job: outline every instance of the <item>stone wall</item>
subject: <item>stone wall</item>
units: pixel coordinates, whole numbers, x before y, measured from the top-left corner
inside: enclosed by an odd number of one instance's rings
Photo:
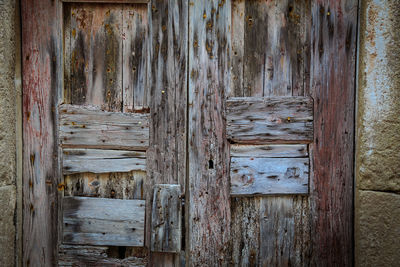
[[[355,247],[356,266],[397,266],[400,262],[400,105],[400,0],[361,0],[358,93],[358,101],[356,153],[355,232]]]
[[[15,228],[16,214],[16,131],[16,105],[15,74],[15,53],[16,45],[15,41],[16,37],[15,20],[15,0],[0,0],[0,252],[0,266],[5,267],[10,266],[14,266],[15,262],[16,232]]]

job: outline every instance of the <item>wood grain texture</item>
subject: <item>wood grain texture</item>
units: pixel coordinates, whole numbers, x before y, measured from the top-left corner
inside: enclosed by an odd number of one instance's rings
[[[180,185],[166,184],[156,184],[154,187],[151,230],[152,237],[151,240],[151,250],[157,252],[166,252],[179,253],[181,250],[181,244],[182,234],[181,236],[182,209],[181,192]]]
[[[93,246],[89,246],[69,245],[64,244],[60,246],[60,257],[58,266],[63,267],[89,266],[94,267],[100,267],[105,266],[109,267],[122,266],[138,267],[142,267],[146,266],[147,262],[146,256],[141,253],[128,257],[121,259],[112,255],[110,247]]]
[[[147,152],[147,171],[148,177],[146,185],[147,215],[146,219],[147,229],[151,229],[151,211],[153,195],[152,190],[154,184],[180,184],[183,192],[185,192],[186,181],[187,115],[187,61],[188,29],[188,1],[171,0],[167,1],[159,0],[152,0],[149,4],[149,79],[151,119],[149,148]],[[180,254],[174,255],[166,253],[151,253],[151,259],[150,266],[180,266]],[[150,249],[151,232],[147,230],[146,245]]]
[[[117,150],[82,149],[63,149],[63,174],[86,173],[86,172],[97,173],[123,172],[138,171],[146,171],[146,153],[144,152]]]
[[[109,112],[101,111],[94,107],[70,105],[61,105],[59,109],[60,111],[60,142],[63,147],[71,147],[113,149],[140,150],[147,150],[149,139],[149,114],[131,113]]]
[[[64,225],[63,236],[63,242],[67,244],[105,245],[118,246],[143,246],[144,242],[145,200],[126,200],[98,198],[76,197],[65,197],[63,200],[63,221]]]
[[[307,90],[307,75],[308,60],[310,53],[309,23],[310,15],[310,2],[290,0],[260,1],[250,1],[234,0],[232,4],[232,89],[236,97],[249,96],[278,96],[303,95]]]
[[[122,13],[123,21],[123,34],[122,32],[123,46],[122,58],[123,64],[123,85],[123,112],[130,112],[135,110],[148,111],[150,98],[149,100],[148,79],[147,80],[148,71],[148,10],[147,5],[124,5]]]
[[[307,197],[299,196],[282,196],[276,197],[261,198],[259,214],[260,212],[260,259],[259,266],[310,266],[310,240],[309,205]]]
[[[229,149],[226,138],[225,111],[225,89],[229,87],[230,81],[230,31],[231,1],[192,1],[189,6],[189,99],[188,103],[189,107],[189,132],[188,191],[189,197],[187,215],[188,213],[188,238],[187,248],[189,255],[186,263],[190,266],[217,266],[226,265],[229,261],[230,223],[231,219],[229,183]]]
[[[71,54],[65,56],[70,56],[70,81],[69,91],[66,95],[66,103],[73,104],[90,104],[95,105],[105,110],[114,111],[121,111],[123,98],[122,93],[122,26],[122,6],[109,4],[96,5],[88,4],[71,4],[70,10],[70,25],[67,29],[71,30],[70,37],[70,49]]]
[[[62,17],[60,3],[48,0],[23,0],[21,4],[22,38],[22,61],[23,85],[22,110],[23,130],[23,199],[23,217],[22,234],[23,254],[22,265],[27,266],[54,266],[57,261],[58,231],[58,198],[59,194],[57,188],[61,176],[58,169],[57,129],[56,125],[58,116],[56,107],[57,107],[62,85],[62,77],[61,66],[62,62],[61,21]]]
[[[232,157],[230,166],[231,170],[231,195],[235,196],[242,195],[257,195],[280,194],[308,194],[309,160],[308,158],[240,158]]]
[[[144,199],[144,186],[146,178],[146,173],[141,171],[134,171],[126,173],[106,173],[100,174],[88,173],[68,175],[65,176],[65,187],[64,192],[65,196],[73,196],[96,197],[106,198],[127,199]]]
[[[231,229],[232,243],[232,259],[231,266],[259,266],[260,240],[260,205],[261,197],[251,197],[247,198],[245,197],[237,198],[233,197],[231,201],[232,215]]]
[[[315,233],[312,237],[313,257],[312,265],[337,266],[351,266],[353,261],[353,248],[352,244],[353,228],[353,218],[354,136],[355,63],[356,59],[357,1],[351,0],[349,1],[313,1],[312,6],[312,26],[311,89],[314,102],[314,122],[316,131],[313,143],[310,147],[311,163],[314,171],[311,175],[310,183],[312,222],[312,228]]]
[[[308,148],[306,144],[302,144],[274,145],[238,145],[232,144],[234,145],[230,145],[230,153],[231,157],[248,157],[259,158],[257,157],[264,158],[291,158],[304,157],[308,157]]]
[[[313,137],[313,103],[311,98],[305,97],[275,97],[263,98],[250,97],[246,98],[232,98],[227,100],[227,136],[230,141],[236,143],[260,144],[270,142],[286,143],[284,142],[306,143],[311,142]]]

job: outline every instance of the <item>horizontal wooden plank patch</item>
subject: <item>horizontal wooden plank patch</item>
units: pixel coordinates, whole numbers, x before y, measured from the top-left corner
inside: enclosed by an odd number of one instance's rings
[[[292,144],[276,145],[242,145],[232,144],[230,147],[230,155],[234,157],[264,157],[279,158],[283,158],[308,157],[308,153],[307,144],[290,145]]]
[[[231,157],[231,195],[236,196],[268,195],[275,194],[308,194],[309,163],[309,158],[249,158]]]
[[[66,148],[63,151],[63,174],[85,173],[89,172],[96,173],[123,172],[138,171],[146,171],[146,152],[140,151],[112,150],[88,149]]]
[[[99,110],[94,107],[67,105],[60,105],[60,142],[63,147],[97,148],[108,149],[147,150],[149,139],[149,114],[131,113],[109,112]]]
[[[263,144],[271,142],[276,143],[307,143],[312,142],[313,136],[313,106],[312,99],[307,97],[273,97],[267,98],[241,97],[239,98],[231,98],[227,100],[227,136],[230,141],[234,143]]]
[[[63,200],[63,242],[67,244],[102,245],[117,246],[144,246],[144,240],[145,200],[128,200],[99,198],[77,197],[65,197]]]

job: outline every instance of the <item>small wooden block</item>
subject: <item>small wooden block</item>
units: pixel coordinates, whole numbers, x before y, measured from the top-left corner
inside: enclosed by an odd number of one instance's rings
[[[145,200],[129,200],[81,197],[63,197],[63,243],[68,244],[102,245],[117,246],[144,246]]]
[[[154,186],[154,190],[152,212],[151,237],[151,250],[155,252],[168,252],[177,253],[181,251],[181,218],[182,214],[181,193],[180,185],[166,184],[158,184]]]

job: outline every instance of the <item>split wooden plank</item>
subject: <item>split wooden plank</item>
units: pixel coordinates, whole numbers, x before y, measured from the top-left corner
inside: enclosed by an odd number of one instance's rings
[[[181,232],[182,212],[181,190],[180,185],[170,184],[156,184],[154,187],[154,192],[153,199],[151,232],[152,236],[151,241],[151,250],[157,252],[166,252],[179,253],[181,250],[181,242],[182,236]]]
[[[230,232],[231,219],[229,179],[229,147],[225,131],[225,90],[230,86],[230,41],[231,1],[191,1],[189,5],[189,70],[190,76],[189,80],[188,123],[188,188],[189,200],[187,212],[188,216],[188,241],[186,245],[190,255],[186,264],[190,266],[224,266],[229,264]]]
[[[296,144],[270,145],[240,145],[232,144],[230,147],[230,151],[231,157],[238,157],[269,158],[291,158],[304,157],[308,157],[308,149],[306,144],[302,144],[294,145]]]
[[[118,258],[115,256],[110,255],[110,247],[92,246],[86,246],[72,245],[62,244],[60,247],[59,259],[58,266],[63,267],[88,266],[105,266],[110,267],[121,266],[138,267],[142,267],[146,266],[147,262],[147,258],[142,255],[138,255],[127,257],[123,259]]]
[[[145,200],[128,200],[81,197],[65,197],[63,200],[63,219],[64,225],[63,238],[63,242],[67,244],[104,245],[119,246],[144,246],[144,240]]]
[[[250,97],[246,98],[232,98],[227,100],[227,136],[230,141],[236,143],[262,144],[270,142],[291,143],[310,143],[313,139],[313,103],[311,98],[305,97],[279,97],[261,98]]]
[[[341,0],[335,1],[323,0],[321,1],[312,1],[312,26],[311,41],[312,45],[311,62],[311,96],[313,97],[315,114],[314,121],[316,131],[314,137],[314,142],[310,146],[311,163],[313,167],[310,179],[310,197],[312,213],[312,228],[314,232],[312,236],[313,257],[312,266],[353,266],[353,215],[354,155],[354,137],[355,87],[357,44],[357,14],[359,0]]]
[[[231,195],[236,196],[269,195],[267,194],[308,194],[309,163],[309,158],[241,158],[231,157]]]
[[[105,198],[128,199],[144,199],[144,186],[146,179],[146,173],[142,171],[133,171],[126,173],[104,173],[102,174],[86,173],[70,175],[66,175],[64,179],[65,183],[64,196],[74,196],[97,197]]]
[[[107,112],[98,110],[97,108],[85,106],[61,105],[59,109],[60,111],[60,142],[63,147],[101,148],[106,149],[147,150],[149,139],[149,114],[131,113]]]
[[[61,195],[57,189],[58,184],[63,180],[58,168],[57,129],[55,125],[58,118],[57,106],[60,99],[63,78],[62,67],[63,58],[62,51],[62,6],[60,2],[51,0],[43,0],[39,1],[23,0],[21,4],[21,15],[22,53],[21,60],[23,77],[22,82],[23,91],[22,102],[23,146],[22,156],[23,184],[23,197],[22,201],[23,211],[22,233],[23,238],[22,247],[22,266],[54,266],[57,258],[58,231],[59,199]]]
[[[310,266],[311,253],[310,238],[311,232],[309,210],[309,201],[307,196],[282,196],[276,197],[262,197],[260,204],[259,216],[260,220],[260,241],[259,254],[260,256],[258,266]]]
[[[123,49],[122,53],[123,69],[123,112],[142,111],[148,111],[149,107],[148,72],[148,10],[147,5],[141,5],[123,5]]]
[[[70,104],[90,104],[95,105],[105,110],[113,111],[117,110],[121,112],[122,104],[122,30],[122,5],[108,4],[96,5],[81,3],[71,4],[71,25],[69,28],[71,31],[71,54],[66,56],[71,56],[70,65],[70,98],[65,101]]]
[[[86,173],[86,172],[95,173],[125,172],[136,171],[146,171],[146,153],[141,151],[108,150],[92,149],[63,149],[63,174]]]

